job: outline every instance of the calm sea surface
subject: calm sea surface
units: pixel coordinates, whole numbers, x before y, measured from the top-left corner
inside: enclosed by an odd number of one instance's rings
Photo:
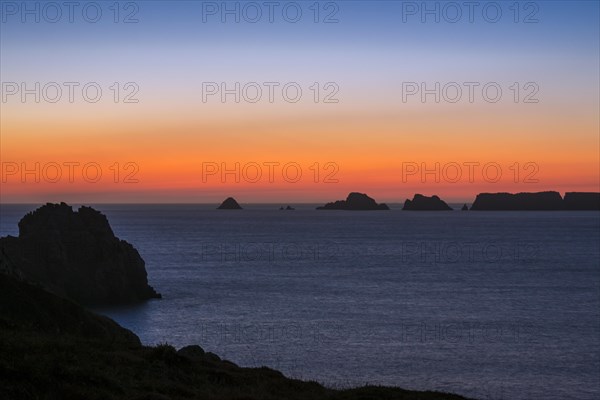
[[[600,212],[403,212],[396,209],[388,212],[315,211],[311,206],[298,206],[296,211],[279,211],[276,205],[257,205],[241,211],[218,211],[207,205],[100,205],[94,207],[107,215],[116,235],[132,243],[145,259],[150,282],[165,298],[134,307],[99,310],[139,335],[146,344],[169,343],[177,347],[194,343],[242,366],[271,366],[293,377],[316,380],[335,387],[369,384],[396,385],[411,389],[429,389],[453,392],[482,399],[600,399]],[[17,221],[36,206],[1,205],[0,235],[17,235]]]

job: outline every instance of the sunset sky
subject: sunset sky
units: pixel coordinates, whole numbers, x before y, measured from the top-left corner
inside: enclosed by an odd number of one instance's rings
[[[0,29],[1,131],[1,203],[58,201],[89,202],[216,203],[231,195],[242,203],[321,202],[343,198],[351,191],[365,192],[378,201],[400,202],[416,193],[437,194],[449,202],[472,201],[478,192],[521,191],[600,191],[599,93],[599,2],[556,1],[520,2],[517,16],[511,2],[498,2],[502,14],[494,24],[495,9],[475,8],[472,23],[465,7],[460,18],[442,2],[426,4],[440,7],[440,20],[410,8],[423,2],[365,1],[320,2],[318,16],[312,2],[296,2],[303,15],[294,24],[295,10],[282,1],[274,10],[271,24],[266,7],[255,24],[256,11],[239,2],[240,22],[231,14],[221,21],[222,2],[121,2],[118,16],[109,2],[100,2],[102,16],[93,24],[94,9],[84,19],[81,8],[74,10],[72,24],[65,7],[61,18],[38,2],[9,2],[15,7],[39,8],[39,19],[3,4]],[[407,94],[412,82],[434,90],[437,81],[448,89],[436,104],[435,95]],[[232,90],[237,82],[248,90],[235,102],[235,95],[207,94],[206,90],[224,84]],[[96,103],[85,99],[81,87],[93,81],[103,94]],[[289,98],[299,86],[303,93],[297,102],[286,101],[282,86],[293,82]],[[486,100],[482,87],[490,82],[489,97],[500,86],[503,95],[496,103]],[[434,173],[421,176],[422,167],[433,170],[438,162],[440,175],[437,183]],[[221,176],[223,166],[233,171],[239,163],[239,183],[233,173]],[[75,82],[72,103],[65,82]],[[275,82],[272,103],[265,82]],[[475,82],[472,103],[465,82]],[[462,97],[452,103],[456,86],[462,87]],[[252,103],[258,85],[263,97]],[[22,87],[33,91],[22,99]],[[57,99],[56,85],[62,88],[62,97]],[[263,176],[255,179],[258,164]],[[36,82],[41,83],[36,102]],[[236,1],[226,5],[235,11]],[[94,97],[94,86],[86,94]]]

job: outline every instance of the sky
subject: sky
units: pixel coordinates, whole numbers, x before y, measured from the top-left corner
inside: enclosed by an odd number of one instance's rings
[[[332,1],[214,2],[189,1],[1,2],[0,17],[0,144],[1,178],[0,203],[35,203],[53,201],[101,203],[217,203],[232,195],[242,203],[317,203],[345,198],[350,191],[365,192],[378,201],[401,202],[417,193],[437,195],[450,202],[471,202],[479,192],[600,191],[599,1],[480,2]]]

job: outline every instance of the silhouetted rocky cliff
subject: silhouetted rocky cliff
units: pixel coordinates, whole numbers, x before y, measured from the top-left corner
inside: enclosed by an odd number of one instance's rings
[[[49,291],[87,305],[106,305],[132,303],[160,297],[148,283],[145,263],[135,248],[127,242],[119,239],[115,236],[105,216],[99,212],[89,207],[82,207],[76,212],[68,204],[48,204],[26,215],[19,223],[19,237],[0,237],[0,253],[3,267],[7,272],[24,280],[41,285]]]
[[[588,210],[600,210],[600,193],[590,192],[566,192],[564,199],[564,206],[565,210],[579,210],[583,211]]]
[[[435,392],[417,392],[395,388],[370,386],[339,391],[326,388],[317,383],[286,378],[282,373],[266,367],[256,368],[242,368],[196,345],[188,346],[178,350],[167,344],[151,347],[142,345],[138,337],[108,318],[97,315],[66,299],[61,298],[0,272],[0,399],[22,400],[37,399],[135,400],[148,399],[167,399],[172,400],[195,399],[296,400],[360,400],[388,399],[465,400],[460,396]]]
[[[453,209],[448,206],[445,202],[435,195],[430,197],[424,196],[420,194],[415,194],[412,200],[407,199],[404,204],[403,210],[412,211],[450,211]]]
[[[365,194],[353,192],[348,195],[346,200],[339,200],[334,202],[328,203],[323,206],[315,208],[318,210],[389,210],[389,207],[385,203],[377,204],[376,201]]]
[[[72,335],[87,339],[100,340],[128,346],[140,346],[141,342],[137,336],[130,331],[123,328],[109,318],[91,313],[75,303],[47,292],[41,288],[27,283],[0,272],[0,327],[26,331],[31,334],[36,333],[47,333],[66,336]]]
[[[527,193],[519,193],[515,194],[507,193],[484,193],[478,194],[471,208],[471,211],[530,211],[541,210],[539,211],[561,210],[564,208],[562,198],[558,192],[548,191],[549,192]]]

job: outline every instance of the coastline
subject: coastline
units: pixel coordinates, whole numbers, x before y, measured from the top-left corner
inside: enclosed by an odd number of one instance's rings
[[[0,277],[0,297],[2,306],[0,310],[0,349],[4,356],[0,361],[0,396],[7,399],[51,398],[120,399],[292,399],[373,400],[377,399],[466,400],[462,396],[438,392],[406,390],[394,387],[368,386],[342,390],[329,389],[318,383],[288,378],[278,371],[266,367],[243,368],[193,344],[178,350],[167,344],[144,346],[136,335],[108,318],[97,315],[68,300],[59,297],[2,273]]]

